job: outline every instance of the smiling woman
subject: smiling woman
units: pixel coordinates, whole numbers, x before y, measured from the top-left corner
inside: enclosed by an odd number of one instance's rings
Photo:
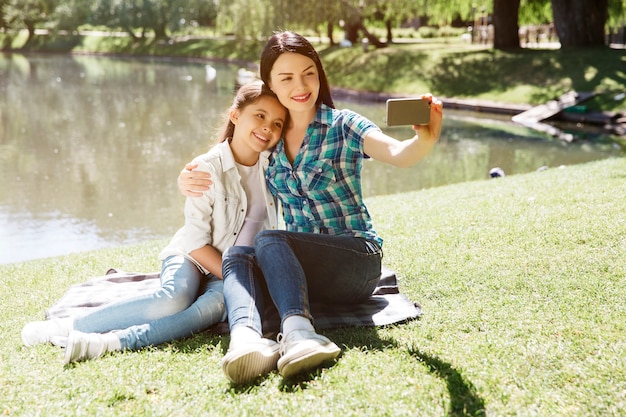
[[[160,238],[168,238],[184,222],[179,209],[182,199],[176,187],[176,178],[183,163],[208,149],[208,141],[214,130],[222,125],[222,113],[231,103],[238,67],[215,63],[216,76],[207,84],[205,65],[186,62],[108,58],[104,57],[0,54],[0,264],[4,264]],[[605,137],[589,134],[591,141],[577,142],[564,146],[534,132],[485,115],[449,111],[439,147],[416,169],[393,170],[375,162],[364,163],[363,178],[364,195],[369,196],[417,190],[451,183],[488,178],[490,169],[499,165],[508,175],[536,170],[542,166],[555,167],[622,155]],[[335,103],[338,108],[351,108],[384,127],[384,104],[343,101]]]

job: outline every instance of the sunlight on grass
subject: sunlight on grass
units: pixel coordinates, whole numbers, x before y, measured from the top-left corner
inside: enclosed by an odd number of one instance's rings
[[[385,264],[398,272],[401,291],[424,307],[422,319],[382,328],[342,328],[323,332],[342,348],[341,358],[297,381],[284,381],[276,372],[250,386],[233,387],[225,379],[218,364],[228,344],[228,337],[207,333],[140,351],[109,354],[98,360],[62,367],[60,350],[53,346],[22,347],[19,332],[26,321],[43,318],[44,310],[61,297],[68,287],[114,266],[133,271],[158,271],[157,255],[164,241],[0,266],[5,291],[0,296],[0,327],[5,337],[0,343],[1,411],[6,415],[172,415],[309,415],[313,408],[320,415],[468,415],[619,415],[626,405],[625,394],[626,350],[626,281],[626,224],[621,211],[626,192],[626,159],[618,158],[588,164],[369,199],[367,203],[379,232],[385,239]]]
[[[228,346],[229,336],[207,333],[139,351],[109,354],[98,360],[63,367],[60,348],[48,346],[22,347],[20,330],[27,321],[44,319],[46,311],[69,287],[114,267],[128,271],[159,271],[158,254],[166,240],[0,266],[4,290],[0,295],[0,413],[7,415],[114,415],[125,416],[148,415],[290,415],[393,416],[538,415],[562,416],[621,415],[626,407],[626,302],[626,226],[623,203],[626,199],[626,158],[615,158],[593,163],[368,199],[367,203],[378,232],[385,238],[385,265],[397,271],[402,292],[424,307],[421,319],[382,328],[343,328],[323,332],[342,348],[340,359],[295,381],[285,381],[275,372],[249,386],[232,386],[223,375],[219,363]],[[332,85],[374,91],[418,94],[431,90],[442,96],[529,104],[545,102],[569,90],[607,92],[587,104],[613,110],[624,109],[625,51],[599,50],[502,52],[475,46],[427,42],[364,52],[359,48],[319,47]],[[53,52],[88,51],[128,54],[152,54],[257,60],[261,41],[236,50],[232,41],[211,39],[174,42],[134,41],[128,38],[52,38],[36,45]],[[516,158],[529,158],[520,150]],[[12,44],[26,41],[21,35]]]

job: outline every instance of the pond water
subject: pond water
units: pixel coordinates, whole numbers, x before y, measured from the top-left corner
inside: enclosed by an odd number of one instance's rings
[[[184,197],[177,192],[176,179],[185,162],[209,149],[213,132],[222,125],[223,116],[232,99],[237,65],[210,63],[215,75],[207,71],[206,62],[124,59],[84,56],[26,55],[0,55],[0,264],[4,264],[171,236],[183,223],[182,210]],[[507,118],[447,110],[441,141],[427,159],[410,169],[397,169],[374,162],[365,163],[363,181],[365,197],[416,190],[472,180],[489,179],[489,169],[499,166],[509,175],[533,171],[545,166],[556,167],[623,155],[623,151],[605,136],[587,133],[587,140],[566,144],[513,124]],[[384,128],[384,103],[360,103],[337,100],[336,106],[350,108],[368,117],[393,136],[400,138],[412,136],[409,128]]]

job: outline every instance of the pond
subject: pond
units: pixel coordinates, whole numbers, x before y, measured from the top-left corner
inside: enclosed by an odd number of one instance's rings
[[[160,238],[169,238],[182,224],[183,196],[178,193],[176,179],[185,162],[209,149],[214,131],[221,127],[224,113],[231,101],[238,67],[228,64],[198,62],[75,56],[0,54],[0,264],[4,264]],[[490,168],[499,166],[509,175],[534,171],[540,168],[576,164],[620,155],[624,153],[605,136],[593,134],[583,141],[562,143],[511,123],[507,118],[447,110],[441,141],[427,159],[410,169],[397,169],[374,162],[365,163],[363,181],[365,197],[416,190],[467,181],[488,179]],[[391,135],[400,138],[411,137],[410,128],[384,128],[384,103],[363,103],[336,101],[337,108],[350,108],[368,117]]]

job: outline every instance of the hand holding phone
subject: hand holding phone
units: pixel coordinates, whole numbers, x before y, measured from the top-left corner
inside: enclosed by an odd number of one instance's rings
[[[390,99],[386,101],[386,122],[387,126],[416,125],[422,125],[429,124],[430,120],[430,103],[427,101],[420,98],[405,98],[401,99]]]

